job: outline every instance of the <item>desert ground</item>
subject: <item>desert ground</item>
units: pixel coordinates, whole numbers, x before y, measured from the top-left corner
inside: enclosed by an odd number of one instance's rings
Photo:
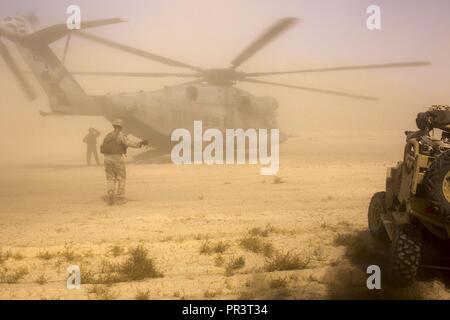
[[[2,166],[0,170],[0,299],[355,299],[386,298],[450,299],[442,274],[420,279],[409,289],[388,288],[382,275],[382,290],[369,291],[366,287],[366,267],[370,264],[382,265],[387,246],[373,240],[367,230],[367,207],[373,192],[384,190],[386,169],[401,158],[404,140],[402,131],[356,132],[337,131],[333,132],[305,132],[292,137],[281,146],[281,167],[276,177],[259,175],[260,165],[218,165],[128,164],[127,196],[129,201],[126,205],[109,207],[104,202],[105,182],[103,167],[68,164],[56,161],[40,165]],[[67,269],[71,264],[81,267],[81,288],[70,290],[66,286]]]

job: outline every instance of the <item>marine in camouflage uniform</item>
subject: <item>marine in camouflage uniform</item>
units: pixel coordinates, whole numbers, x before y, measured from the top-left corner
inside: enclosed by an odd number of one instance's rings
[[[94,128],[90,128],[88,134],[84,137],[83,142],[86,143],[87,147],[86,154],[86,160],[88,167],[91,163],[91,158],[93,154],[94,157],[97,165],[100,165],[97,149],[97,139],[100,135],[101,133],[97,130]]]
[[[139,148],[145,145],[148,145],[148,142],[144,140],[140,142],[134,142],[128,139],[126,135],[122,133],[123,124],[122,120],[118,119],[113,123],[114,131],[110,132],[105,138],[101,147],[101,150],[104,155],[104,162],[107,184],[108,204],[111,205],[116,204],[120,205],[125,203],[126,169],[124,158],[128,147]],[[117,194],[116,191],[116,184],[117,186]]]

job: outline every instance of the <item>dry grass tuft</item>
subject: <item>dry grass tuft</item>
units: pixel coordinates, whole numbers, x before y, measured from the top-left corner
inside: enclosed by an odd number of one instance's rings
[[[220,291],[206,290],[205,292],[204,290],[203,296],[206,298],[212,299],[221,294],[221,292]]]
[[[28,274],[28,270],[26,267],[18,268],[17,270],[13,271],[5,267],[1,269],[0,270],[0,283],[7,284],[13,284],[17,283],[21,280]]]
[[[35,281],[37,284],[42,285],[46,284],[48,281],[47,277],[43,274],[41,274]]]
[[[86,291],[91,295],[90,299],[100,300],[114,300],[118,297],[117,296],[114,292],[113,293],[111,288],[107,286],[101,285],[95,284],[97,285],[94,285]]]
[[[114,257],[117,257],[123,255],[125,251],[124,248],[117,245],[113,245],[115,246],[111,246],[108,252],[110,254]]]
[[[51,253],[47,250],[43,251],[39,251],[39,252],[36,256],[36,258],[38,258],[42,260],[46,260],[47,261],[55,257],[55,254]]]
[[[241,239],[239,243],[241,247],[245,248],[245,249],[258,254],[262,254],[267,257],[269,257],[273,254],[274,250],[272,243],[264,241],[264,240],[259,237],[255,236],[248,236],[242,239]]]
[[[277,279],[272,279],[269,284],[270,288],[275,290],[278,289],[283,289],[287,288],[288,283],[286,278],[275,278]]]
[[[223,256],[222,255],[218,255],[214,260],[214,263],[216,267],[221,267],[223,266],[225,261],[224,260]]]
[[[121,263],[112,263],[107,261],[103,261],[101,271],[99,274],[95,274],[92,270],[87,269],[83,269],[81,273],[81,282],[87,284],[111,284],[121,282],[136,281],[151,278],[156,278],[163,277],[163,274],[157,270],[152,259],[148,257],[148,252],[146,248],[139,244],[137,247],[129,249],[126,260]]]
[[[148,290],[142,291],[138,289],[135,295],[135,300],[149,300],[150,298],[150,290]]]
[[[244,267],[245,265],[245,259],[243,256],[239,256],[241,257],[233,258],[226,264],[225,269],[225,274],[226,276],[230,276],[234,274],[235,271]]]
[[[275,227],[269,224],[268,224],[263,228],[259,228],[257,227],[250,229],[248,233],[252,236],[268,237],[270,234],[276,231]]]
[[[205,241],[202,245],[200,249],[200,253],[202,254],[206,254],[210,255],[216,253],[224,253],[229,247],[230,246],[229,243],[222,241],[220,241],[214,244],[208,241]]]
[[[24,259],[25,257],[24,255],[19,252],[14,252],[10,250],[9,250],[3,253],[0,249],[0,263],[2,263],[9,259],[20,260]]]
[[[163,276],[161,272],[157,271],[152,259],[149,258],[147,249],[140,245],[135,248],[130,249],[128,253],[128,257],[126,261],[115,268],[121,274],[128,280],[141,280],[147,278],[158,278]]]
[[[307,255],[301,256],[299,254],[295,254],[290,252],[286,252],[288,253],[282,254],[278,253],[271,258],[266,261],[265,268],[267,272],[279,271],[294,270],[299,270],[306,269],[309,265],[311,261],[311,255]]]
[[[65,261],[70,262],[81,259],[82,258],[81,255],[75,253],[74,249],[72,244],[66,244],[63,250],[58,252],[57,255],[64,259]]]

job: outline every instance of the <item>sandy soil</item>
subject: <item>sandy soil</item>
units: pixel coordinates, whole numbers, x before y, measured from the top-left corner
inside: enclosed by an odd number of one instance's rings
[[[387,247],[374,241],[367,232],[366,218],[368,203],[372,194],[383,189],[386,168],[400,159],[404,140],[401,132],[309,132],[292,138],[282,146],[281,168],[277,178],[259,176],[259,165],[227,166],[175,166],[171,164],[129,165],[127,194],[130,202],[123,206],[108,207],[102,198],[105,185],[103,168],[58,164],[0,168],[0,243],[1,247],[0,278],[4,283],[0,284],[0,299],[135,299],[137,295],[152,299],[195,299],[276,298],[299,299],[358,298],[450,298],[442,278],[421,280],[407,290],[384,288],[376,292],[367,290],[365,269],[368,264],[383,264],[378,260]],[[96,275],[108,273],[108,265],[121,263],[127,259],[129,249],[142,245],[163,277],[104,284],[83,284],[83,271]],[[66,270],[69,265],[81,265],[82,286],[78,291],[66,288]],[[275,258],[288,253],[297,260],[292,270],[273,270]],[[242,239],[253,245],[250,249],[246,248]]]

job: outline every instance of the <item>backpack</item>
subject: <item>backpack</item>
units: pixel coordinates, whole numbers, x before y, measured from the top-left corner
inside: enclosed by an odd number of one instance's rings
[[[127,146],[117,141],[118,133],[117,133],[112,132],[107,134],[103,141],[102,145],[100,147],[100,151],[102,154],[109,155],[119,155],[126,154],[127,150]]]

